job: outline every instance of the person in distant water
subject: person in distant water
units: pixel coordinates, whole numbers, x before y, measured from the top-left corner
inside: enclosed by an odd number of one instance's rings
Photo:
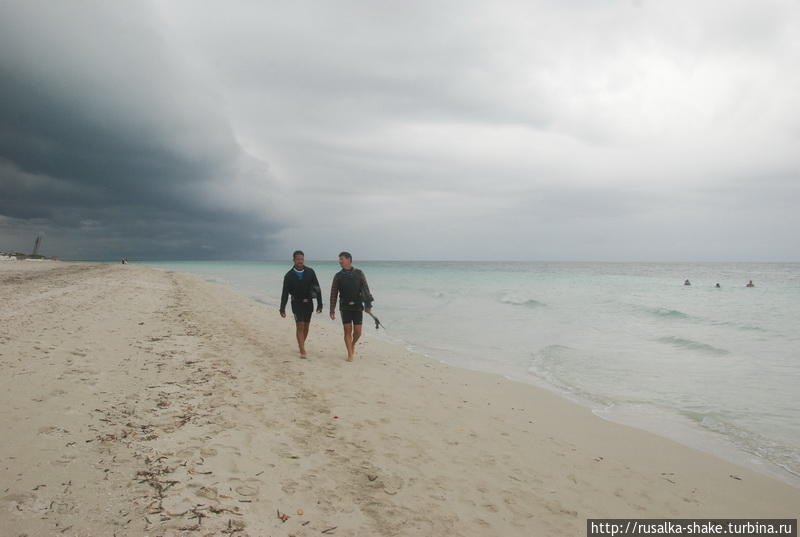
[[[686,279],[684,283],[685,286],[690,286],[691,284],[689,280],[690,279]]]
[[[746,284],[746,287],[755,287],[754,284],[752,280],[748,280],[750,281]]]
[[[716,283],[715,286],[715,288],[721,288],[720,284],[718,283]]]
[[[363,311],[371,312],[373,300],[364,272],[352,266],[352,255],[348,252],[344,251],[339,254],[339,263],[342,269],[334,275],[331,288],[330,301],[330,319],[336,319],[335,311],[338,298],[344,333],[344,339],[347,350],[347,361],[352,361],[355,354],[355,346],[361,335],[363,319]]]
[[[314,270],[304,264],[304,254],[300,249],[293,252],[294,265],[285,275],[283,281],[283,287],[279,312],[282,317],[286,317],[286,305],[290,294],[291,298],[291,305],[296,324],[296,336],[301,358],[307,358],[305,343],[308,336],[313,309],[313,299],[317,300],[317,313],[321,313],[323,309],[320,286]]]

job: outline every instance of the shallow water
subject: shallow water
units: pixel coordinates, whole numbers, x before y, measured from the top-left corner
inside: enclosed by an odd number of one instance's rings
[[[716,453],[722,452],[776,474],[776,466],[789,473],[780,476],[793,483],[800,474],[800,344],[800,264],[741,264],[368,262],[355,264],[365,271],[376,299],[375,311],[387,328],[383,336],[452,365],[492,372],[525,382],[543,384],[594,408],[599,415],[639,426]],[[204,275],[207,279],[227,283],[266,304],[277,308],[282,276],[291,263],[207,262],[158,262],[151,265]],[[326,302],[332,276],[339,267],[334,263],[308,262],[318,273]],[[314,322],[330,322],[325,315],[316,317]],[[752,278],[756,288],[743,287]],[[688,277],[693,285],[682,285]]]

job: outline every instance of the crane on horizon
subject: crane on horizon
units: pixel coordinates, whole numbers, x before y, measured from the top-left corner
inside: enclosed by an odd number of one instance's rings
[[[38,255],[38,252],[41,245],[41,239],[42,239],[41,235],[37,235],[35,242],[33,251],[31,257],[34,257]]]

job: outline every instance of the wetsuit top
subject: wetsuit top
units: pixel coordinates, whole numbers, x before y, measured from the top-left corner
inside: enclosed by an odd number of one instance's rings
[[[374,299],[371,293],[364,273],[359,269],[354,268],[350,270],[342,270],[335,274],[332,282],[330,298],[330,313],[334,313],[339,295],[341,295],[340,310],[361,311],[366,308],[371,308]]]
[[[316,274],[312,268],[305,266],[303,271],[298,271],[293,267],[284,275],[280,308],[280,312],[285,312],[287,302],[290,294],[293,302],[304,302],[313,303],[313,299],[317,299],[318,309],[322,309],[321,289]]]

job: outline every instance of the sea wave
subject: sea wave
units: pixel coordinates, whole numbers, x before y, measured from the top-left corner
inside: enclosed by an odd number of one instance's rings
[[[788,445],[737,425],[726,419],[724,415],[716,412],[684,411],[679,412],[684,416],[703,428],[720,434],[732,441],[739,449],[779,466],[791,474],[800,477],[800,450],[795,446]]]
[[[656,339],[658,342],[676,347],[704,352],[710,354],[721,356],[731,354],[728,350],[692,340],[673,336],[667,336]]]
[[[764,328],[759,326],[749,325],[742,325],[737,327],[739,328],[737,329],[744,331],[766,332],[768,332],[769,331]]]
[[[655,316],[664,318],[685,319],[689,319],[692,317],[685,313],[678,310],[665,308],[646,308],[645,311],[650,314]]]
[[[606,408],[613,404],[612,400],[605,396],[585,390],[569,380],[569,369],[574,366],[574,362],[588,358],[583,352],[568,346],[557,344],[551,344],[531,353],[531,358],[527,371],[529,375],[544,381],[545,385],[559,393],[594,409]]]
[[[546,304],[534,299],[512,294],[508,294],[510,295],[505,295],[500,298],[500,302],[507,304],[530,307],[534,308],[546,306]]]

